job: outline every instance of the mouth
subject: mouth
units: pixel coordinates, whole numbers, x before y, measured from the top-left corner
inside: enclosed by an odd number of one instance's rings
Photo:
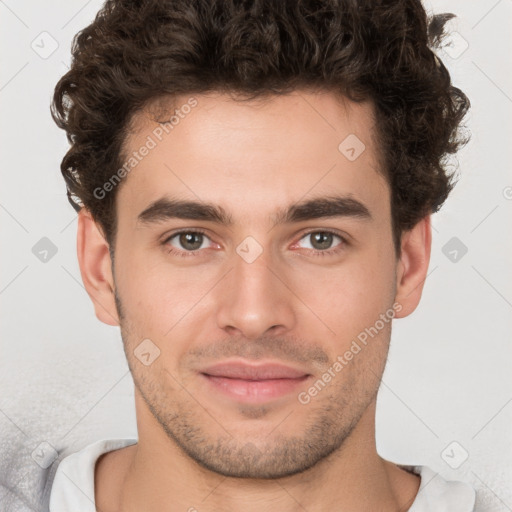
[[[257,365],[237,362],[225,362],[200,371],[200,375],[208,384],[212,392],[219,392],[233,400],[253,403],[257,403],[281,397],[291,393],[312,376],[308,373],[302,370],[274,363],[261,364]]]

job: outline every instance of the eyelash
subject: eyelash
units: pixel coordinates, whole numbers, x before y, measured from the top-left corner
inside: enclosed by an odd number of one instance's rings
[[[178,235],[183,233],[194,234],[199,233],[207,236],[207,232],[199,228],[191,230],[192,229],[185,229],[177,231],[173,233],[162,242],[162,245],[166,246],[169,241]],[[167,249],[168,254],[171,254],[182,257],[188,257],[195,256],[195,253],[199,252],[198,250],[194,251],[181,251],[177,250],[170,245]]]
[[[322,251],[320,250],[313,250],[313,256],[327,256],[335,254],[343,250],[344,247],[349,245],[347,239],[338,233],[329,229],[317,230],[319,229],[309,231],[303,234],[299,239],[300,240],[308,235],[315,233],[328,233],[337,237],[341,240],[341,244],[335,248]],[[182,233],[194,234],[199,233],[208,236],[206,231],[199,228],[192,229],[185,229],[174,232],[163,241],[162,245],[166,246],[171,239]],[[195,255],[200,250],[190,251],[181,251],[169,246],[167,249],[168,254],[171,254],[182,257],[190,257]]]

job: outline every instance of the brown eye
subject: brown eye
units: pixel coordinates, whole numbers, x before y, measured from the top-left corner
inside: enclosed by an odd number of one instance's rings
[[[203,240],[203,235],[199,233],[181,233],[178,238],[180,243],[182,247],[188,250],[196,250],[200,248],[202,244]]]

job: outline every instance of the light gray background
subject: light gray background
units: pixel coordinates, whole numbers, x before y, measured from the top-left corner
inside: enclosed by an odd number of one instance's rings
[[[379,396],[377,420],[377,441],[379,453],[390,461],[407,464],[426,464],[446,478],[466,480],[479,489],[479,501],[489,511],[512,511],[512,379],[512,270],[512,175],[510,171],[512,102],[511,42],[512,0],[488,1],[437,0],[424,3],[429,12],[454,12],[458,17],[447,25],[463,37],[439,54],[452,74],[453,82],[467,94],[473,104],[466,124],[473,138],[457,157],[460,180],[442,210],[433,217],[434,235],[430,268],[420,306],[412,316],[394,322],[390,355]],[[35,504],[43,489],[31,489],[38,471],[32,456],[37,449],[49,462],[57,453],[60,458],[100,438],[136,437],[132,382],[124,356],[119,329],[101,324],[94,315],[92,304],[82,285],[76,255],[76,215],[67,201],[59,166],[68,146],[65,135],[51,120],[49,106],[55,84],[69,66],[72,35],[91,22],[102,2],[77,0],[36,2],[0,0],[1,65],[0,72],[1,187],[0,191],[1,255],[0,280],[1,327],[0,389],[0,481],[15,492],[4,491],[0,499],[14,510],[26,495]],[[31,249],[45,236],[57,247],[57,254],[42,263]],[[467,247],[467,253],[449,254],[453,236]],[[39,54],[50,51],[53,38],[59,46],[50,56]],[[457,469],[451,469],[461,461],[467,451],[468,459]],[[455,59],[465,41],[470,46]]]

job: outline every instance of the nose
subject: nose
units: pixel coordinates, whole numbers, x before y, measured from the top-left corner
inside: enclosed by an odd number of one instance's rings
[[[233,257],[233,266],[231,270],[225,277],[217,302],[217,326],[232,335],[242,335],[247,339],[255,339],[266,334],[280,335],[295,328],[296,318],[296,309],[299,303],[288,281],[284,266],[272,261],[270,255],[264,251],[255,261],[249,262],[245,260],[236,253]]]

